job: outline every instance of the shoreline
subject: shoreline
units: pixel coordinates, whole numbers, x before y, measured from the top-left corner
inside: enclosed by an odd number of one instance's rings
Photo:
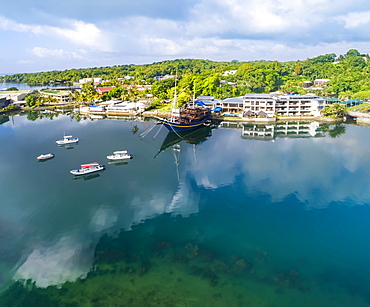
[[[261,118],[221,117],[215,117],[215,116],[210,119],[221,121],[230,122],[240,122],[263,123],[274,123],[284,121],[298,120],[303,121],[309,121],[330,122],[334,123],[339,122],[345,122],[347,118],[332,118],[312,116],[294,116],[266,118]],[[141,113],[129,112],[84,112],[78,111],[82,114],[111,116],[109,115],[118,116],[134,116],[153,117],[158,116],[167,118],[170,114],[169,112],[145,111]],[[35,108],[29,107],[25,107],[18,109],[12,110],[0,111],[0,115],[11,113],[34,111],[56,110],[58,109],[63,110],[68,110],[76,108],[78,106],[70,106],[62,105],[58,106],[54,105],[55,106],[43,106]],[[363,114],[363,116],[359,117],[359,123],[363,123],[370,124],[370,119],[368,114]]]

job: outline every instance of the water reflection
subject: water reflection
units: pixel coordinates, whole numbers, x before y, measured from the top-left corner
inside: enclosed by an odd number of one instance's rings
[[[90,174],[75,176],[71,179],[74,180],[81,179],[88,180],[89,180],[100,177],[100,174],[96,173],[94,174]],[[102,170],[101,172],[103,172]]]
[[[183,294],[171,296],[174,300],[194,294],[200,300],[240,306],[253,298],[252,292],[245,294],[246,289],[254,289],[256,303],[268,294],[270,304],[294,297],[308,296],[312,307],[316,296],[327,302],[333,297],[322,289],[318,276],[330,281],[330,287],[341,289],[348,286],[334,283],[329,276],[353,275],[352,270],[370,274],[362,265],[370,255],[368,233],[368,206],[356,206],[370,203],[370,192],[363,187],[368,185],[370,142],[367,128],[345,125],[339,137],[329,137],[328,132],[313,123],[301,130],[284,128],[284,137],[274,126],[273,142],[261,142],[261,128],[268,139],[269,127],[255,127],[256,138],[241,137],[247,129],[227,129],[222,126],[179,137],[158,134],[157,146],[152,146],[134,134],[131,122],[108,120],[78,121],[62,115],[52,121],[41,119],[30,121],[24,116],[16,118],[14,125],[7,122],[0,126],[0,168],[3,175],[0,180],[0,192],[3,198],[1,207],[0,266],[5,284],[12,279],[31,279],[43,287],[77,279],[76,283],[62,286],[76,293],[93,279],[101,286],[108,281],[110,289],[120,289],[119,282],[127,289],[127,300],[136,296],[137,302],[158,298],[164,299],[175,290],[169,285],[179,285]],[[104,174],[91,180],[71,180],[69,170],[82,163],[106,158],[118,145],[128,149],[136,157],[122,169],[109,164]],[[67,127],[85,141],[71,151],[60,150],[53,164],[30,163],[41,149],[46,152],[55,147],[56,139]],[[350,298],[335,289],[335,297],[347,303]],[[367,297],[366,287],[355,286],[362,299]],[[159,291],[155,292],[159,280],[171,281]],[[148,122],[135,122],[144,131]],[[329,130],[335,130],[336,125],[329,125]],[[363,285],[370,285],[365,276]],[[94,299],[103,299],[100,292]],[[307,207],[322,209],[306,211]],[[149,283],[151,291],[143,290]],[[357,286],[361,277],[355,277]],[[328,263],[337,269],[329,268]]]
[[[313,121],[283,121],[281,120],[276,123],[267,124],[261,123],[228,122],[221,122],[220,127],[224,128],[241,129],[242,138],[248,139],[274,141],[277,138],[294,138],[317,137],[323,137],[327,135],[333,138],[338,137],[346,132],[346,125],[342,123],[321,123]]]
[[[128,165],[128,162],[120,161],[114,161],[110,160],[112,161],[108,161],[108,164],[111,164],[117,166]]]
[[[160,147],[160,149],[157,155],[166,149],[179,143],[182,141],[184,141],[190,144],[197,145],[202,143],[210,137],[212,136],[212,130],[216,127],[206,126],[201,126],[201,127],[188,131],[172,132],[168,132],[162,143]]]
[[[9,121],[9,117],[7,116],[0,116],[0,125],[1,125]]]

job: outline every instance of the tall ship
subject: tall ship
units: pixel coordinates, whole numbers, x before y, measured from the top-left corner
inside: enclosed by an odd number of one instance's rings
[[[195,104],[187,106],[184,108],[176,109],[172,109],[171,114],[169,119],[162,118],[158,117],[154,117],[161,123],[170,131],[184,131],[194,129],[202,126],[205,122],[211,118],[211,110],[204,106],[199,105]]]
[[[173,107],[169,118],[155,117],[162,124],[170,131],[184,131],[194,129],[199,127],[203,125],[207,121],[211,118],[211,109],[206,106],[203,102],[195,102],[195,96],[193,99],[192,103],[187,104],[184,108],[177,108],[177,86],[175,82],[175,90],[173,102]],[[176,77],[177,80],[177,74]]]

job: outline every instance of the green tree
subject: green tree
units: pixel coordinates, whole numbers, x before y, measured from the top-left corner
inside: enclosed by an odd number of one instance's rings
[[[37,96],[33,95],[28,95],[25,97],[26,105],[26,106],[31,107],[35,106],[37,104],[38,100]]]
[[[348,109],[345,105],[338,103],[333,103],[335,104],[330,104],[328,105],[321,111],[322,115],[326,116],[330,116],[338,118],[342,118],[343,117],[347,114],[348,110]]]
[[[161,100],[165,100],[170,99],[169,95],[170,93],[170,89],[172,89],[175,85],[175,79],[173,78],[169,78],[171,79],[167,79],[160,81],[155,81],[152,85],[151,93],[155,96]]]

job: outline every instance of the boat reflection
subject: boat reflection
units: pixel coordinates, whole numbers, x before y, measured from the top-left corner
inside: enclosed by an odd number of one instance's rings
[[[124,165],[128,165],[128,162],[122,161],[108,161],[108,164],[118,166]]]
[[[174,131],[168,132],[161,146],[159,151],[155,157],[156,157],[162,152],[168,148],[177,144],[181,142],[181,141],[185,141],[190,144],[196,145],[200,144],[209,138],[212,134],[212,130],[213,126],[201,126],[201,127],[188,131],[176,132]]]
[[[85,180],[90,180],[95,178],[100,177],[100,174],[96,173],[94,174],[88,174],[84,175],[76,176],[73,177],[72,180],[76,180],[82,178]]]
[[[60,145],[57,145],[58,148],[64,148],[68,150],[70,149],[74,149],[74,146],[78,145],[78,143],[76,143],[72,145],[71,144],[67,144],[63,145],[64,144]]]

